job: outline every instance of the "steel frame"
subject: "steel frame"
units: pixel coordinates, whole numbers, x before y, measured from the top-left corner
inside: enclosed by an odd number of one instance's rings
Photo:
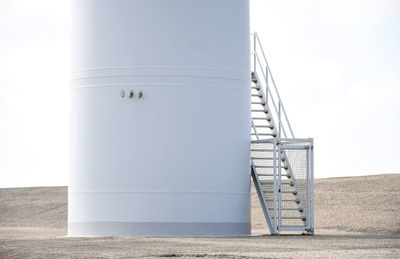
[[[313,139],[309,138],[303,139],[294,139],[292,140],[287,138],[283,139],[275,138],[270,139],[256,140],[251,143],[269,143],[273,144],[274,162],[273,161],[274,193],[274,204],[273,202],[274,217],[271,217],[269,209],[263,196],[262,190],[260,188],[260,183],[253,161],[252,164],[252,176],[255,183],[256,190],[261,203],[265,218],[266,218],[270,232],[274,235],[279,234],[283,231],[305,231],[304,234],[314,234],[314,177],[313,154]],[[306,195],[306,201],[300,201],[299,206],[305,208],[302,204],[307,204],[306,218],[306,222],[305,226],[286,226],[282,224],[282,199],[281,195],[282,179],[282,154],[285,154],[285,150],[306,150],[307,152]],[[292,171],[291,173],[291,179],[295,182],[295,177]],[[301,193],[296,187],[296,191],[299,195]]]
[[[271,217],[271,212],[265,199],[261,188],[259,176],[264,175],[261,173],[257,174],[256,167],[252,160],[252,175],[260,202],[271,234],[278,234],[282,231],[305,231],[305,234],[314,234],[314,173],[313,138],[295,138],[290,122],[276,85],[262,45],[256,32],[252,33],[253,40],[251,56],[253,57],[251,80],[256,84],[256,88],[259,92],[256,96],[262,99],[263,109],[270,118],[273,130],[272,134],[259,133],[256,126],[252,118],[251,124],[256,140],[252,140],[251,143],[268,143],[273,144],[273,208],[274,218]],[[303,209],[302,216],[306,204],[307,208],[305,219],[306,221],[304,226],[282,226],[282,163],[293,184],[292,186],[297,194],[298,206]],[[307,150],[306,173],[306,193],[304,201],[297,186],[295,175],[291,166],[285,150]],[[273,136],[268,139],[260,139],[260,136],[265,136],[267,135]],[[261,81],[258,75],[258,71],[261,71]],[[268,103],[272,103],[273,110],[271,110]],[[264,158],[269,160],[272,158]],[[281,158],[285,158],[283,162]]]

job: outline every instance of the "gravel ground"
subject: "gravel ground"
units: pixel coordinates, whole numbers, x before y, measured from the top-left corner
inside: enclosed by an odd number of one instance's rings
[[[233,238],[170,238],[148,237],[66,238],[67,230],[67,187],[10,188],[0,190],[0,258],[110,258],[130,258],[134,257],[149,258],[169,258],[173,257],[188,258],[200,257],[205,258],[385,258],[400,258],[400,174],[389,175],[322,179],[315,180],[315,219],[316,231],[315,236],[284,235],[280,236],[269,236],[268,232],[256,194],[252,192],[252,228],[253,236]]]

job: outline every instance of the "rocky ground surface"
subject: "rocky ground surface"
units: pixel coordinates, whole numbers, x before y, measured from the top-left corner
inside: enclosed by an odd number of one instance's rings
[[[319,179],[315,180],[315,221],[316,231],[315,236],[284,235],[280,236],[269,236],[268,232],[256,194],[252,192],[252,228],[253,236],[232,238],[184,238],[136,237],[76,238],[67,238],[67,187],[9,188],[0,190],[0,258],[130,258],[134,257],[149,258],[169,258],[173,257],[190,258],[347,258],[400,258],[400,174],[341,178]]]

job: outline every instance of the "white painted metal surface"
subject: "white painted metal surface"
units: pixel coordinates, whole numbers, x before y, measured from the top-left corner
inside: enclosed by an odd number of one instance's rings
[[[250,86],[249,31],[249,2],[244,0],[75,0],[73,9],[72,140],[72,169],[69,186],[68,217],[68,236],[149,235],[176,235],[180,236],[223,235],[250,235]]]

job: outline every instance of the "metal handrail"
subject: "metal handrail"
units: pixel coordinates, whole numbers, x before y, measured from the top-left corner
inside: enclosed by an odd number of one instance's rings
[[[255,32],[251,34],[255,35],[254,36],[253,48],[254,58],[254,72],[256,72],[257,63],[262,69],[262,73],[266,86],[267,94],[266,99],[269,95],[273,103],[275,111],[278,115],[279,119],[279,123],[282,128],[283,133],[286,139],[287,136],[284,124],[282,122],[280,114],[283,113],[285,122],[290,132],[292,138],[295,137],[289,120],[278,90],[269,65],[264,51],[257,33]],[[279,110],[274,100],[273,95],[268,83],[268,74],[271,79],[272,84],[275,91],[274,91],[278,99]],[[262,56],[266,65],[265,69],[266,73],[265,73],[259,56],[257,52],[257,45],[260,47]],[[279,131],[279,137],[280,135],[280,129]]]
[[[264,70],[260,71],[262,72],[263,77],[266,82],[266,89],[267,95],[269,94],[270,97],[274,108],[277,114],[279,114],[277,106],[274,98],[272,94],[268,83],[266,79],[266,74],[265,76]],[[260,60],[257,52],[254,52],[255,56],[257,60],[261,67],[261,62]],[[285,128],[284,127],[282,128],[285,138],[287,138],[287,136]],[[280,125],[281,124],[281,120],[279,115],[278,117]],[[267,97],[266,95],[266,99],[268,99],[268,95]],[[280,132],[280,127],[279,129],[278,127],[279,131],[277,132]],[[294,137],[293,134],[292,137]]]

